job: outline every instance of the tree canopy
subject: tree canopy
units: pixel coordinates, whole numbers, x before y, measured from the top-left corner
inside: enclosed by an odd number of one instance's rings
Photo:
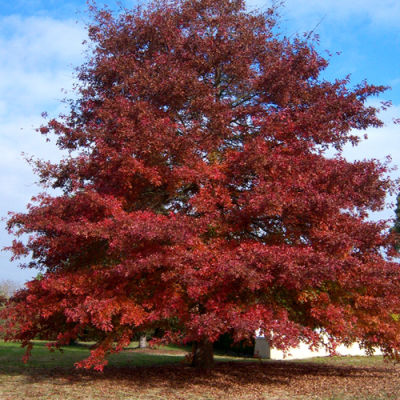
[[[377,108],[365,104],[367,99],[386,90],[364,82],[352,88],[347,78],[328,81],[320,75],[328,65],[308,36],[287,38],[275,33],[276,10],[272,8],[263,13],[247,11],[242,0],[179,0],[155,2],[143,9],[126,10],[116,16],[106,9],[92,8],[93,20],[88,29],[90,58],[79,70],[76,100],[71,101],[68,114],[51,120],[39,129],[42,134],[56,137],[58,147],[68,153],[60,163],[34,162],[42,186],[61,189],[59,196],[45,192],[33,199],[26,212],[12,215],[7,226],[16,237],[11,248],[15,258],[30,255],[29,267],[39,268],[43,273],[12,297],[4,313],[6,339],[21,341],[27,348],[36,336],[55,338],[58,346],[77,338],[86,328],[95,329],[100,340],[88,359],[78,365],[103,369],[107,352],[120,350],[138,332],[158,328],[164,342],[194,343],[193,364],[206,367],[212,364],[212,343],[229,331],[237,341],[253,337],[256,330],[261,329],[276,348],[287,349],[303,340],[315,348],[329,339],[328,347],[357,341],[368,350],[377,347],[395,358],[400,347],[400,325],[395,315],[400,313],[400,268],[393,258],[394,239],[384,222],[368,221],[368,212],[383,209],[386,193],[395,187],[387,177],[388,167],[376,160],[348,162],[340,153],[346,143],[358,144],[357,130],[381,126]],[[27,243],[17,236],[29,235]]]

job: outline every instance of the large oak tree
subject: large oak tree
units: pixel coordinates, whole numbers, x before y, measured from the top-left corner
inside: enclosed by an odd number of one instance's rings
[[[15,257],[30,255],[28,266],[43,270],[40,279],[32,280],[11,299],[5,313],[7,339],[20,341],[30,349],[30,341],[37,336],[55,338],[58,346],[70,342],[87,329],[94,330],[99,340],[90,357],[79,366],[103,368],[107,352],[120,350],[137,333],[160,327],[165,342],[193,343],[193,364],[207,369],[212,363],[212,343],[228,331],[238,340],[252,337],[259,327],[277,348],[287,349],[303,340],[315,348],[329,338],[328,346],[357,341],[368,350],[377,347],[394,358],[400,348],[400,328],[397,316],[400,312],[400,267],[391,258],[394,241],[383,222],[370,222],[367,212],[383,209],[386,194],[394,185],[387,177],[387,166],[375,160],[349,162],[339,154],[345,143],[358,143],[357,130],[381,126],[376,108],[366,105],[366,99],[386,89],[364,83],[350,88],[348,78],[328,81],[320,76],[328,64],[307,37],[285,38],[275,33],[276,12],[248,13],[241,0],[180,0],[154,3],[144,9],[128,10],[116,16],[105,9],[92,9],[94,18],[89,30],[91,56],[78,72],[77,100],[71,101],[69,114],[50,121],[40,129],[42,134],[54,134],[59,148],[69,153],[60,163],[35,162],[42,185],[63,190],[61,195],[42,194],[35,199],[25,212],[12,215],[7,225],[14,235],[30,235],[26,244],[17,238],[11,248]]]

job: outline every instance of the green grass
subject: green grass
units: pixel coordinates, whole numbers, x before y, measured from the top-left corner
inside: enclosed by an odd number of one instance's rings
[[[46,369],[57,368],[73,368],[75,363],[80,361],[88,357],[90,353],[90,346],[94,343],[79,343],[76,345],[66,346],[61,348],[62,351],[56,350],[50,352],[44,341],[34,341],[31,357],[27,363],[22,363],[22,358],[25,352],[19,343],[13,343],[0,341],[0,371],[5,370],[14,370],[34,368]],[[185,357],[184,353],[188,353],[191,347],[184,347],[175,345],[161,346],[155,348],[156,352],[143,353],[139,351],[134,351],[138,347],[138,342],[132,342],[124,351],[117,354],[112,354],[107,357],[108,362],[108,366],[117,367],[138,367],[178,363],[183,361]],[[216,354],[215,357],[216,362],[222,362],[239,360],[242,361],[250,361],[254,362],[254,358],[242,358],[226,355]],[[166,354],[162,354],[164,350]]]
[[[44,369],[61,368],[73,368],[75,363],[88,357],[90,353],[90,344],[79,344],[70,346],[62,347],[62,351],[56,350],[50,352],[46,345],[46,342],[40,341],[34,341],[34,345],[30,359],[27,363],[22,363],[22,358],[25,352],[21,347],[19,343],[13,343],[0,341],[0,371],[11,370],[16,370],[36,368]],[[113,354],[108,357],[109,365],[115,367],[142,366],[159,365],[171,363],[177,363],[183,360],[185,356],[178,354],[148,354],[129,350],[137,347],[137,343],[132,343],[127,350],[117,354]],[[171,350],[176,350],[176,347],[171,347],[165,346],[160,349]]]
[[[365,367],[369,367],[380,366],[387,363],[389,366],[394,363],[390,361],[384,360],[383,356],[373,356],[369,357],[363,356],[328,356],[326,357],[318,357],[310,358],[306,359],[296,360],[296,362],[305,363],[311,362],[315,364],[320,364],[329,365],[336,366],[334,365],[343,366],[349,366],[358,367],[356,366]]]

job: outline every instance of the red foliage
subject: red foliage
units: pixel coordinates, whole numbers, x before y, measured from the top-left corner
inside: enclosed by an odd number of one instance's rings
[[[320,332],[326,331],[332,343],[360,341],[367,349],[377,346],[393,356],[400,348],[400,328],[395,314],[400,314],[400,266],[389,258],[393,243],[384,223],[367,221],[368,211],[383,209],[385,195],[394,185],[386,176],[387,166],[375,160],[349,162],[340,156],[342,145],[359,141],[353,130],[382,126],[375,108],[365,105],[365,99],[386,89],[365,83],[350,89],[347,79],[329,82],[319,77],[328,64],[307,39],[286,39],[274,34],[275,10],[260,15],[246,12],[241,0],[185,0],[158,3],[114,17],[106,10],[93,10],[95,19],[89,30],[93,53],[79,73],[78,97],[67,116],[52,120],[39,132],[56,135],[59,148],[70,152],[59,164],[35,163],[42,183],[63,190],[63,196],[40,195],[25,213],[12,215],[8,224],[11,233],[31,235],[27,244],[15,240],[11,248],[16,258],[30,253],[33,261],[28,265],[44,272],[15,295],[3,313],[7,338],[28,344],[35,336],[56,337],[58,346],[79,336],[88,327],[99,334],[99,345],[81,366],[102,368],[105,354],[119,350],[135,333],[161,326],[167,341],[199,342],[214,341],[224,332],[233,332],[237,340],[251,337],[257,328],[273,332],[272,343],[283,350],[303,339],[315,346],[321,343]],[[335,158],[326,155],[329,148],[339,150]]]

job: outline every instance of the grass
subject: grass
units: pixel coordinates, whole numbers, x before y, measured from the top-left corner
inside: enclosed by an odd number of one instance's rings
[[[157,400],[165,399],[188,400],[290,400],[400,400],[400,383],[399,368],[387,363],[380,357],[324,357],[295,361],[261,361],[220,355],[215,357],[217,362],[214,370],[209,373],[200,373],[187,365],[184,360],[185,348],[169,346],[146,350],[136,349],[137,343],[133,344],[123,352],[109,357],[109,364],[103,373],[74,369],[74,363],[81,360],[89,355],[89,344],[80,344],[63,348],[63,352],[49,352],[44,342],[36,342],[30,361],[25,365],[21,361],[24,351],[18,344],[0,342],[0,400],[20,400],[29,398],[40,400]]]
[[[50,369],[54,368],[69,369],[74,368],[74,364],[89,356],[91,343],[79,343],[75,345],[62,347],[61,351],[57,350],[50,352],[44,341],[34,341],[34,345],[30,359],[26,364],[21,361],[25,351],[18,343],[13,343],[0,341],[0,371],[6,371],[15,370],[20,371],[32,369]],[[125,351],[117,354],[113,354],[108,357],[108,366],[113,367],[139,367],[179,363],[185,361],[185,356],[191,348],[173,345],[165,346],[160,346],[154,349],[139,350],[137,342],[132,342]],[[225,355],[215,355],[215,361],[228,361],[237,360],[237,357]],[[246,361],[254,361],[254,359],[241,358],[240,360]]]
[[[90,343],[62,347],[61,352],[57,350],[50,352],[47,347],[45,342],[41,341],[34,341],[34,345],[30,359],[26,364],[21,362],[23,356],[25,352],[18,343],[0,342],[0,371],[6,371],[15,370],[20,371],[32,369],[50,369],[55,368],[68,369],[72,369],[75,363],[89,356],[90,352]],[[117,367],[124,367],[133,366],[138,367],[176,363],[183,360],[182,349],[175,354],[160,354],[162,351],[177,350],[173,347],[170,348],[166,346],[159,348],[157,352],[152,353],[151,350],[144,353],[132,350],[138,345],[133,342],[125,351],[118,354],[110,355],[108,359],[110,366]]]
[[[374,356],[370,357],[360,356],[333,356],[331,357],[316,357],[305,359],[297,360],[297,362],[302,363],[307,363],[311,362],[317,364],[344,366],[351,366],[355,367],[359,366],[364,367],[375,367],[385,365],[394,365],[389,361],[384,360],[383,356]]]

